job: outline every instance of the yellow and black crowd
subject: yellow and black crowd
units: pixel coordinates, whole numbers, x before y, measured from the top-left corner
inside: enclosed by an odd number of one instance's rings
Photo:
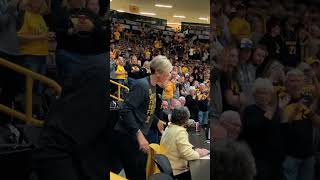
[[[319,5],[271,0],[227,0],[211,3],[213,19],[211,41],[200,39],[188,26],[167,33],[152,26],[142,26],[135,30],[128,28],[115,18],[106,19],[101,13],[99,0],[0,0],[0,57],[35,72],[57,80],[64,90],[58,100],[53,98],[49,108],[44,110],[43,104],[47,101],[50,91],[37,81],[33,88],[34,97],[39,97],[40,104],[34,104],[34,118],[47,119],[36,141],[26,135],[20,123],[8,115],[0,113],[0,144],[5,145],[0,164],[4,176],[22,180],[33,172],[31,179],[47,180],[66,179],[106,179],[109,168],[117,174],[123,168],[127,179],[145,180],[151,174],[146,169],[152,145],[158,144],[159,149],[169,162],[170,178],[185,180],[192,179],[188,162],[212,154],[211,179],[224,180],[315,180],[320,178],[320,118],[319,114],[320,78],[320,26]],[[24,77],[8,69],[0,68],[0,104],[24,111],[24,103],[18,100],[25,90]],[[117,122],[107,121],[108,90],[106,82],[109,78],[130,89],[119,91],[111,84],[111,94],[120,97]],[[189,140],[189,129],[205,132],[206,139],[211,139],[211,152],[202,148],[195,149]],[[48,70],[53,57],[55,66],[54,75]],[[109,52],[110,69],[107,65]],[[109,34],[112,42],[107,42]],[[110,43],[110,51],[106,50]],[[109,162],[116,163],[110,166]]]
[[[220,140],[225,138],[247,144],[247,155],[240,158],[236,155],[230,157],[230,161],[224,163],[214,158],[211,174],[213,179],[221,174],[225,175],[225,179],[290,180],[314,180],[320,178],[319,154],[320,150],[319,141],[319,129],[320,122],[319,109],[320,51],[319,6],[305,3],[297,3],[290,1],[269,1],[263,0],[253,1],[227,0],[213,5],[215,21],[214,27],[212,57],[214,61],[214,66],[211,72],[211,89],[213,102],[210,108],[212,112],[210,118],[216,123],[211,123],[212,135],[212,149],[215,149],[215,143],[220,144]],[[219,157],[238,150],[229,148],[224,148],[213,151],[213,153],[218,151]],[[229,168],[231,176],[221,170]]]
[[[143,147],[144,143],[148,146],[148,144],[159,144],[162,152],[169,160],[173,173],[172,175],[177,179],[191,179],[191,175],[188,166],[188,161],[198,159],[208,154],[208,150],[204,149],[193,149],[193,145],[189,142],[186,127],[194,126],[199,124],[198,130],[203,129],[208,136],[209,128],[208,129],[210,78],[209,53],[209,41],[198,39],[196,34],[184,33],[193,28],[190,27],[180,30],[173,31],[172,34],[167,34],[162,30],[145,26],[141,26],[140,30],[134,30],[128,29],[116,19],[112,22],[112,27],[110,55],[110,78],[117,82],[130,88],[129,94],[125,91],[121,92],[121,97],[125,99],[120,111],[121,116],[119,121],[115,127],[115,137],[121,139],[121,143],[117,149],[124,149],[124,151],[120,150],[120,159],[127,178],[136,179],[146,179],[146,173],[145,169],[147,161],[144,148],[149,149],[149,147]],[[140,124],[134,125],[130,124],[135,127],[136,131],[141,128],[142,133],[139,135],[137,140],[129,139],[128,132],[123,129],[128,129],[128,114],[131,110],[135,116],[131,121],[140,120],[141,106],[145,106],[149,101],[149,108],[154,109],[150,111],[154,118],[154,122],[147,126]],[[150,80],[150,89],[148,98],[143,97],[144,92],[149,85]],[[118,93],[115,88],[111,93]],[[163,76],[162,79],[158,77],[158,73]],[[153,98],[156,104],[151,103]],[[135,164],[132,162],[140,162]]]

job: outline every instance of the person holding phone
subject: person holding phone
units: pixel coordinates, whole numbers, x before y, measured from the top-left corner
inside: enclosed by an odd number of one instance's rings
[[[84,74],[89,69],[107,67],[105,59],[107,58],[106,52],[107,46],[107,32],[102,19],[96,14],[85,7],[85,0],[68,0],[68,6],[57,10],[54,16],[54,20],[57,44],[56,58],[57,68],[60,83],[61,83],[64,88],[64,93],[72,89],[74,85],[78,83],[77,78]]]

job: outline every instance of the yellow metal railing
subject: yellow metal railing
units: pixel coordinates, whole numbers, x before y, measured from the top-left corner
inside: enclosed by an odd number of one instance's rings
[[[116,85],[117,85],[117,96],[113,95],[110,93],[110,97],[118,101],[124,101],[123,97],[122,99],[121,96],[121,88],[126,89],[128,92],[129,90],[129,88],[128,87],[121,84],[112,80],[110,80],[110,83]]]
[[[4,59],[0,58],[0,66],[2,66],[10,69],[16,72],[25,76],[26,76],[26,97],[25,114],[17,111],[1,104],[0,105],[0,111],[18,119],[22,120],[29,124],[37,126],[42,126],[44,122],[43,120],[40,120],[33,118],[32,113],[32,92],[34,80],[37,80],[47,85],[47,86],[52,88],[58,96],[61,94],[62,89],[60,85],[54,81],[50,79],[45,76],[41,75],[21,66],[15,64],[8,61]],[[11,82],[14,83],[16,82]]]

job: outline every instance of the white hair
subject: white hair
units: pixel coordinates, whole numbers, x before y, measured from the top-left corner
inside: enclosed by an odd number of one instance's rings
[[[151,71],[153,71],[152,73],[158,72],[161,73],[167,72],[170,73],[172,71],[173,67],[170,61],[170,60],[167,59],[167,57],[161,55],[157,55],[159,56],[154,57],[152,61],[150,63],[150,67]]]
[[[304,76],[304,74],[301,70],[297,69],[294,69],[290,70],[288,73],[287,71],[287,76],[286,74],[287,78],[290,76],[301,76],[299,77]]]
[[[272,83],[269,79],[263,78],[260,78],[256,79],[254,84],[253,87],[253,92],[254,94],[257,90],[258,89],[266,89],[270,91],[270,92],[274,92],[274,87]]]
[[[222,113],[219,119],[220,124],[221,123],[226,122],[232,122],[240,120],[240,115],[239,113],[235,111],[229,111],[231,110],[227,111],[226,111]]]
[[[179,99],[179,101],[186,101],[185,97],[184,96],[180,96]]]

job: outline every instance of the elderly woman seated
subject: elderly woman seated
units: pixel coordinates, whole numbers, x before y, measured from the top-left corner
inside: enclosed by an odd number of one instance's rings
[[[165,155],[167,156],[171,164],[175,178],[179,180],[191,180],[190,172],[188,166],[188,161],[193,160],[199,159],[201,157],[208,155],[209,151],[205,149],[197,149],[193,150],[193,145],[189,141],[188,134],[185,127],[190,116],[189,110],[185,107],[178,107],[173,110],[173,113],[171,118],[171,122],[163,134],[160,144],[160,146]]]

